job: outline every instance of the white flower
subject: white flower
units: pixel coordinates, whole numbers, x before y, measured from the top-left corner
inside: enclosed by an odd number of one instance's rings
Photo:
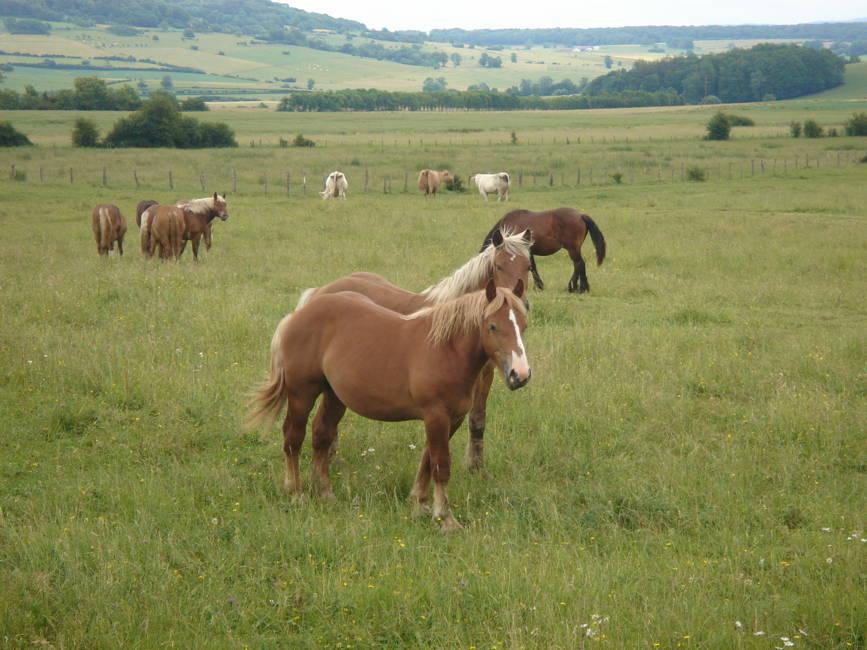
[[[826,558],[826,564],[831,564],[833,563],[833,559],[830,557]]]
[[[764,636],[765,634],[765,632],[761,630],[757,630],[759,631],[754,632],[754,636]]]
[[[831,528],[829,527],[824,527],[820,529],[822,530],[820,531],[827,533],[831,532]]]
[[[735,624],[736,629],[741,630],[743,627],[741,621],[737,620],[736,619]]]
[[[416,449],[416,445],[412,443],[411,442],[408,446],[410,450],[414,450]]]

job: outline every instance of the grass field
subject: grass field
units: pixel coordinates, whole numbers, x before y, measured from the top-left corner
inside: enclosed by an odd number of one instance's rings
[[[199,68],[206,74],[170,73],[177,88],[181,90],[197,89],[208,93],[217,84],[222,95],[231,95],[231,90],[279,90],[288,76],[296,78],[295,86],[306,88],[307,79],[313,78],[319,89],[360,88],[377,88],[385,90],[421,90],[424,78],[443,76],[450,88],[462,90],[479,83],[504,90],[525,78],[535,80],[548,75],[557,81],[567,78],[577,83],[584,77],[591,79],[607,72],[604,63],[605,56],[612,56],[615,66],[630,67],[635,60],[657,58],[682,52],[675,50],[662,53],[649,52],[649,46],[630,45],[606,46],[596,51],[576,52],[569,48],[511,48],[487,53],[503,58],[503,68],[492,69],[480,67],[477,60],[485,49],[456,48],[446,43],[425,43],[424,49],[460,54],[463,60],[457,68],[451,63],[439,70],[286,45],[255,43],[249,37],[224,34],[198,34],[195,39],[184,39],[181,31],[157,30],[126,37],[110,34],[102,27],[85,29],[57,23],[51,35],[14,35],[0,31],[0,50],[50,56],[60,54],[78,59],[56,59],[59,63],[89,60],[94,64],[104,64],[93,57],[111,55],[153,59],[162,63]],[[85,74],[82,70],[47,70],[19,67],[7,75],[6,85],[19,91],[30,83],[43,90],[71,87],[75,77]],[[135,84],[141,79],[155,89],[164,74],[133,71],[95,71],[86,72],[109,80],[132,79]],[[724,50],[731,45],[749,47],[756,41],[698,41],[695,52],[702,54]],[[20,56],[0,55],[0,63],[15,63],[24,59]],[[342,35],[320,36],[338,46],[346,39]],[[385,47],[399,47],[407,44],[382,42]]]
[[[298,115],[222,110],[204,118],[229,120],[246,146],[229,152],[84,151],[66,145],[72,114],[20,112],[10,117],[42,146],[0,152],[0,261],[3,315],[0,331],[0,637],[8,647],[153,647],[774,648],[860,648],[867,638],[864,584],[867,492],[865,447],[867,206],[864,201],[864,138],[797,140],[773,135],[794,118],[839,124],[854,108],[842,97],[736,108],[757,118],[756,138],[739,129],[732,143],[706,143],[697,139],[709,109],[494,114]],[[278,319],[294,306],[300,291],[356,269],[372,270],[416,291],[449,273],[476,252],[485,232],[506,208],[469,193],[430,200],[402,191],[403,170],[450,164],[463,175],[482,167],[528,172],[508,207],[576,206],[591,213],[608,239],[608,260],[587,269],[593,293],[579,297],[564,292],[571,268],[564,254],[538,261],[547,291],[531,293],[530,327],[525,338],[534,380],[513,394],[497,379],[489,406],[485,473],[471,475],[457,462],[449,492],[464,532],[444,538],[428,520],[411,520],[407,498],[423,441],[420,423],[384,424],[346,415],[333,473],[337,502],[292,504],[282,491],[282,441],[278,429],[244,431],[244,397],[266,371],[268,342]],[[234,167],[240,188],[229,196],[231,218],[215,228],[214,247],[197,266],[188,255],[178,264],[146,263],[138,255],[133,207],[139,199],[198,195],[229,184]],[[117,202],[131,225],[124,258],[98,259],[90,230],[90,208],[105,199]],[[351,185],[348,202],[321,202],[314,192],[321,172],[344,165]],[[273,146],[277,136],[301,131],[325,142],[309,152]],[[705,184],[670,181],[681,162],[703,165],[712,175]],[[556,174],[554,188],[530,182],[530,170]],[[799,168],[770,168],[770,158],[803,161]],[[395,176],[394,195],[381,194],[382,173]],[[451,442],[455,458],[463,455],[465,428]],[[308,171],[312,187],[302,195],[297,170]],[[764,154],[767,169],[750,174],[750,161]],[[290,195],[281,185],[285,169],[294,170]],[[27,180],[12,182],[6,172],[13,163]],[[365,168],[372,172],[370,193],[360,189]],[[613,184],[613,169],[624,169],[624,184]],[[93,114],[104,128],[117,116]],[[522,144],[506,144],[513,128]],[[174,168],[174,191],[164,180]]]

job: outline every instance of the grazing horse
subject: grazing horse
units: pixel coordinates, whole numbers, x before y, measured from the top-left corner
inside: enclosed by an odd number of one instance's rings
[[[149,208],[154,205],[158,205],[158,202],[154,200],[142,200],[137,204],[136,211],[136,224],[140,229],[142,225],[142,214]]]
[[[452,181],[452,175],[448,170],[436,171],[428,169],[424,169],[419,173],[418,180],[418,187],[424,193],[426,197],[431,196],[435,197],[441,186]]]
[[[348,188],[348,182],[345,175],[339,171],[333,171],[326,179],[324,191],[319,193],[322,199],[340,198],[346,201],[346,192]]]
[[[513,290],[497,288],[491,279],[484,290],[405,316],[384,308],[358,293],[346,292],[317,296],[299,310],[281,319],[271,340],[271,378],[257,389],[251,401],[250,421],[273,420],[288,402],[283,429],[286,466],[285,488],[295,496],[301,493],[299,458],[310,412],[320,394],[324,395],[313,423],[313,458],[310,479],[321,495],[334,498],[328,472],[338,425],[347,408],[367,418],[382,421],[423,420],[426,433],[426,445],[410,497],[419,512],[425,508],[432,476],[434,483],[433,517],[446,533],[461,527],[449,510],[447,490],[451,466],[448,441],[461,424],[469,408],[473,386],[483,367],[491,361],[498,367],[511,391],[523,387],[532,376],[521,334],[526,326],[526,313],[521,298],[525,287],[520,279]]]
[[[495,173],[475,174],[469,178],[470,183],[475,183],[480,193],[487,203],[488,198],[488,194],[496,193],[498,196],[498,203],[502,200],[509,201],[510,178],[509,174],[505,172],[500,173]]]
[[[183,210],[185,225],[183,240],[180,250],[180,255],[184,252],[187,241],[192,241],[192,247],[195,261],[198,261],[198,254],[200,239],[204,236],[206,250],[210,250],[212,242],[211,227],[212,221],[216,218],[226,221],[229,217],[225,195],[220,195],[215,192],[213,196],[184,202],[179,202],[175,205]]]
[[[362,272],[350,274],[321,287],[304,290],[296,307],[296,312],[315,296],[346,291],[352,291],[362,294],[380,306],[405,315],[410,314],[420,309],[444,303],[480,289],[493,279],[496,287],[513,287],[519,279],[527,287],[530,263],[529,252],[533,237],[529,230],[519,233],[497,230],[484,250],[472,258],[452,274],[419,293],[410,292],[391,283],[377,274]],[[469,423],[470,437],[467,448],[467,462],[470,469],[479,469],[483,464],[483,454],[487,399],[493,381],[494,369],[490,364],[484,367],[473,392]]]
[[[143,252],[147,257],[152,258],[158,245],[160,249],[160,259],[173,258],[177,260],[181,253],[186,225],[183,209],[176,206],[166,205],[156,205],[146,210],[143,220],[141,239]]]
[[[545,256],[553,254],[562,249],[566,250],[573,262],[574,271],[566,289],[570,292],[584,293],[590,290],[585,263],[581,255],[581,247],[589,231],[596,251],[597,265],[601,265],[606,256],[606,244],[603,234],[589,215],[581,213],[574,209],[562,207],[556,209],[539,212],[524,210],[511,211],[495,224],[484,240],[483,250],[497,231],[502,228],[510,228],[519,230],[532,229],[534,242],[531,248],[530,267],[536,288],[540,290],[544,289],[544,284],[536,268],[535,256]]]
[[[92,210],[92,227],[99,255],[107,255],[113,252],[115,242],[117,242],[119,253],[123,256],[123,241],[127,228],[125,221],[118,207],[112,204],[99,204]]]

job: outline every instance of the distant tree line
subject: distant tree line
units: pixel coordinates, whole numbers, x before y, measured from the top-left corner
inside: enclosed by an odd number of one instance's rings
[[[32,86],[28,85],[22,93],[7,89],[0,89],[0,109],[7,110],[103,110],[122,111],[137,110],[142,104],[142,100],[133,88],[125,85],[118,88],[109,87],[104,80],[94,77],[75,78],[73,89],[64,89],[55,91],[39,92]]]
[[[817,92],[840,85],[843,81],[845,62],[827,49],[818,50],[792,45],[761,44],[747,50],[736,49],[723,53],[699,57],[692,54],[650,62],[637,61],[632,69],[614,71],[590,81],[584,93],[591,96],[609,95],[629,91],[660,92],[676,93],[685,103],[699,103],[710,95],[724,102],[741,102],[761,100],[766,98],[785,99]]]
[[[424,51],[418,44],[396,48],[389,48],[377,43],[370,42],[357,44],[348,41],[340,45],[334,44],[317,37],[310,38],[302,30],[276,28],[271,30],[263,38],[269,41],[301,46],[324,51],[337,52],[349,55],[380,60],[385,60],[410,65],[438,68],[445,65],[450,60],[446,53],[439,51]]]
[[[434,29],[428,36],[434,41],[462,43],[480,46],[502,45],[507,46],[542,45],[578,46],[587,45],[639,44],[647,45],[686,39],[692,40],[791,39],[803,40],[819,39],[850,42],[864,39],[865,22],[825,23],[791,25],[681,26],[648,26],[574,29],[562,28],[540,29],[488,29],[474,30],[452,29]]]
[[[106,23],[151,28],[189,28],[201,32],[226,32],[256,36],[265,35],[276,26],[289,26],[304,30],[329,29],[340,32],[363,32],[367,28],[360,22],[336,18],[323,14],[308,12],[268,0],[150,0],[146,3],[139,0],[91,0],[71,2],[67,0],[0,0],[0,15],[44,20],[73,22],[81,24]]]
[[[24,18],[18,19],[9,17],[4,19],[4,24],[8,32],[12,34],[37,34],[46,35],[51,33],[51,26],[47,23],[37,20]]]
[[[282,100],[278,106],[278,111],[321,112],[356,111],[398,111],[457,110],[555,110],[676,105],[682,103],[682,99],[674,92],[657,92],[629,91],[615,94],[590,97],[583,95],[548,97],[523,97],[515,94],[486,90],[431,92],[392,92],[373,89],[303,92],[294,93]]]

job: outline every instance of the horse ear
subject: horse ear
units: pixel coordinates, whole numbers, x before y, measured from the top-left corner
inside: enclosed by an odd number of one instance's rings
[[[216,202],[218,198],[218,196],[217,192],[214,192],[213,199]]]
[[[530,243],[532,242],[532,233],[531,229],[526,229],[528,230],[525,230],[522,237],[525,242]]]
[[[498,248],[502,246],[504,242],[503,236],[501,231],[498,227],[494,233],[491,241],[494,246]]]
[[[518,299],[522,298],[524,293],[525,289],[524,283],[522,279],[518,279],[514,289],[513,288],[513,293]]]
[[[487,301],[489,302],[493,301],[496,296],[496,286],[492,277],[488,282],[485,289]]]

